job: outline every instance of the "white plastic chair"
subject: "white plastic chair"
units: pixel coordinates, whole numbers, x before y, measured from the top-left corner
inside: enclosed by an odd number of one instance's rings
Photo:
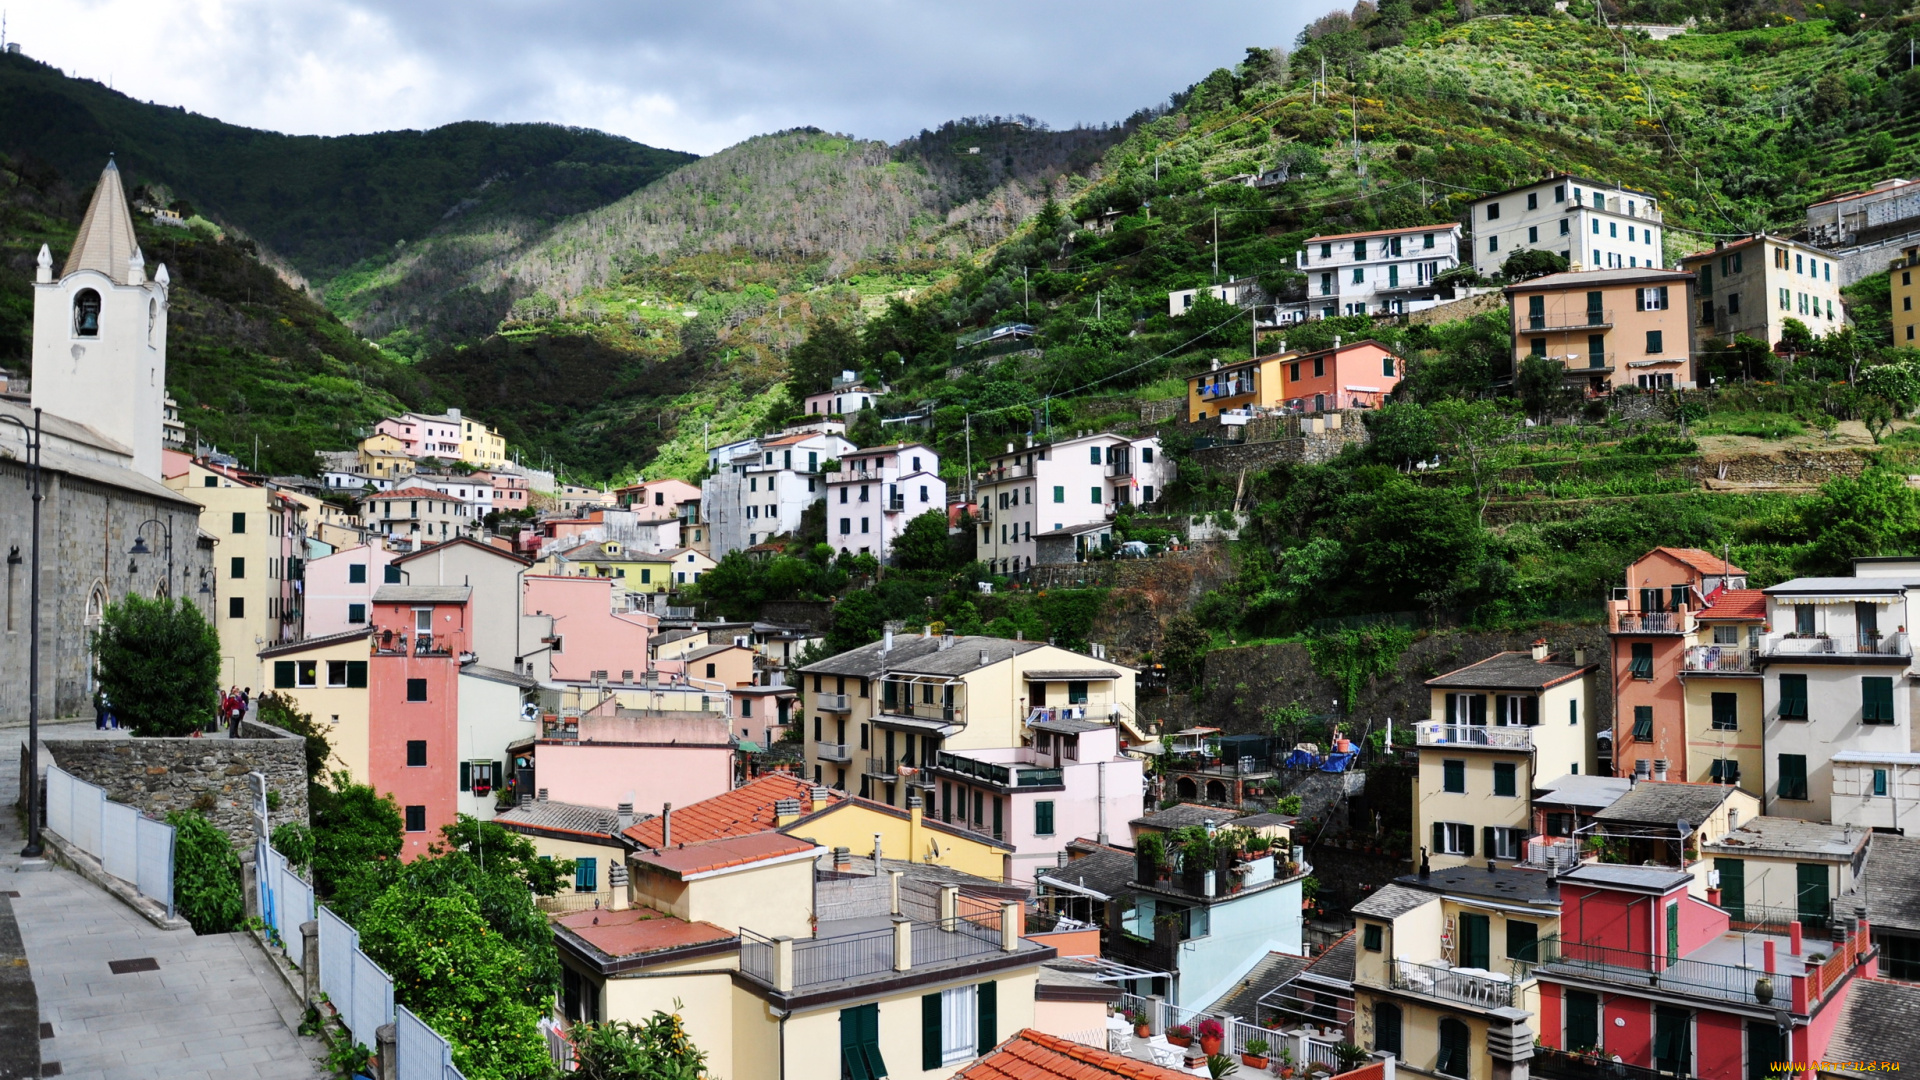
[[[1174,1067],[1178,1066],[1183,1056],[1178,1049],[1170,1044],[1163,1045],[1157,1042],[1150,1042],[1148,1048],[1154,1064],[1164,1067]]]
[[[1110,1029],[1107,1033],[1108,1049],[1112,1052],[1125,1055],[1131,1053],[1133,1037],[1132,1033],[1124,1030]]]

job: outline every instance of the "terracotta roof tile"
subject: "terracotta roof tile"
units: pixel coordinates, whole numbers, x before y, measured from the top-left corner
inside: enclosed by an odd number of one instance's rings
[[[632,857],[634,862],[661,869],[682,877],[756,863],[777,858],[815,852],[814,843],[773,832],[762,832],[681,846],[677,841],[675,847],[659,851],[642,851]]]
[[[577,912],[558,919],[557,924],[601,952],[614,957],[625,957],[730,939],[736,935],[716,925],[705,922],[690,922],[645,908],[634,908],[623,911],[595,910]]]
[[[1098,1080],[1117,1077],[1132,1080],[1183,1080],[1188,1074],[1028,1028],[1021,1031],[970,1066],[955,1075],[954,1080]]]
[[[1761,589],[1733,589],[1721,591],[1711,597],[1712,606],[1698,613],[1698,618],[1707,620],[1720,619],[1763,620],[1766,616],[1766,593]]]
[[[1723,560],[1721,555],[1699,549],[1664,547],[1654,549],[1665,554],[1706,575],[1720,575],[1729,571],[1733,575],[1745,575],[1746,571]]]
[[[776,826],[774,811],[776,802],[785,799],[799,800],[804,814],[812,807],[812,785],[787,774],[769,774],[724,794],[684,807],[675,807],[671,813],[672,840],[677,844],[688,844],[772,831]],[[652,818],[628,828],[624,835],[644,846],[657,847],[663,843],[663,818]],[[830,802],[845,797],[835,792],[828,797]]]

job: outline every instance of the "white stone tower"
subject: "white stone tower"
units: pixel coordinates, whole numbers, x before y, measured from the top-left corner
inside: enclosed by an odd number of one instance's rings
[[[133,470],[158,481],[161,475],[166,389],[166,350],[169,277],[163,264],[149,281],[116,164],[108,161],[59,279],[54,279],[51,252],[42,245],[36,279],[31,384],[32,404],[50,414],[84,424],[131,450]]]

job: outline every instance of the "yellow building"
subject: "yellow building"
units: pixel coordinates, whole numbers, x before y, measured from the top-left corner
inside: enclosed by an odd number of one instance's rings
[[[376,433],[360,441],[357,447],[358,458],[356,471],[365,476],[377,479],[396,480],[413,474],[416,470],[414,459],[408,454],[404,442],[395,436],[387,433]]]
[[[260,651],[260,658],[268,667],[273,691],[293,700],[301,711],[309,713],[326,734],[332,753],[326,771],[345,770],[358,782],[370,783],[370,701],[367,676],[369,650],[367,630],[363,629],[273,647]]]
[[[1890,280],[1892,309],[1893,343],[1896,347],[1920,348],[1920,271],[1920,247],[1909,247],[1904,250],[1901,258],[1894,261],[1890,269]]]
[[[222,685],[264,690],[265,679],[260,657],[261,649],[300,637],[298,598],[293,577],[298,568],[294,561],[305,556],[305,526],[300,504],[270,485],[244,480],[235,469],[209,464],[176,451],[164,451],[163,478],[165,484],[203,506],[199,528],[215,540],[213,577],[214,621],[221,640]]]
[[[558,912],[613,908],[618,900],[625,907],[624,859],[632,846],[618,835],[632,820],[630,815],[624,818],[614,809],[538,799],[500,813],[492,819],[495,823],[528,839],[542,859],[561,860],[573,863],[573,886],[553,896],[537,898],[542,910]]]
[[[565,1021],[645,1020],[657,1010],[678,1014],[716,1077],[785,1077],[789,1080],[943,1080],[997,1045],[1001,1036],[1032,1025],[1039,967],[1054,951],[1023,939],[1020,901],[981,901],[956,884],[940,884],[890,871],[884,876],[814,867],[825,848],[775,832],[639,849],[631,856],[628,892],[607,910],[577,912],[555,920],[555,940],[563,967],[561,1009]]]
[[[1231,364],[1217,366],[1188,380],[1188,420],[1192,422],[1218,416],[1225,411],[1253,407],[1279,407],[1286,398],[1283,374],[1283,363],[1299,354],[1293,350],[1259,357]]]
[[[877,838],[884,857],[947,867],[978,877],[998,881],[1007,880],[1007,861],[1014,849],[1012,845],[924,818],[921,806],[913,805],[903,810],[858,797],[838,800],[803,817],[782,820],[781,831],[827,848],[844,847],[851,851],[871,852]]]
[[[1463,866],[1401,878],[1354,906],[1356,947],[1353,978],[1356,1046],[1394,1054],[1401,1070],[1454,1080],[1485,1080],[1496,1075],[1494,1054],[1525,1035],[1538,1000],[1532,973],[1541,945],[1558,933],[1560,901],[1546,872],[1514,868],[1496,870]]]
[[[1769,816],[1748,819],[1725,835],[1701,845],[1701,853],[1712,860],[1715,873],[1708,881],[1720,890],[1716,904],[1726,910],[1735,922],[1783,924],[1798,920],[1811,930],[1825,929],[1850,914],[1846,906],[1835,912],[1835,901],[1857,888],[1871,829]]]
[[[559,576],[586,576],[618,579],[629,592],[665,592],[670,590],[669,578],[672,566],[666,555],[629,552],[619,540],[585,542],[563,550],[557,549],[537,563],[533,572]]]
[[[461,440],[460,459],[481,468],[495,468],[508,462],[504,439],[497,431],[470,417],[460,416]]]
[[[1413,858],[1418,863],[1424,854],[1435,867],[1449,867],[1476,860],[1524,861],[1532,825],[1532,791],[1569,774],[1592,774],[1598,757],[1594,724],[1594,666],[1578,654],[1569,661],[1553,659],[1545,642],[1536,642],[1532,650],[1497,653],[1488,659],[1428,681],[1432,719],[1417,726],[1418,788],[1414,800]]]
[[[1693,640],[1689,642],[1678,675],[1685,694],[1688,781],[1733,784],[1758,794],[1766,777],[1762,730],[1764,725],[1763,680],[1757,660],[1760,632],[1766,620],[1764,595],[1757,590],[1728,590],[1719,594],[1718,602],[1695,613]]]
[[[708,555],[706,545],[698,539],[698,533],[705,530],[696,530],[694,545],[667,552],[660,556],[669,563],[671,576],[670,587],[676,589],[698,582],[703,574],[713,569],[718,563]]]

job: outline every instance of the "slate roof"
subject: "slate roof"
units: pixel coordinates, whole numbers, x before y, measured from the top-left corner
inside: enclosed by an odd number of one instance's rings
[[[1743,854],[1769,854],[1848,861],[1868,840],[1871,833],[1865,829],[1848,829],[1844,826],[1784,817],[1760,816],[1747,821],[1718,841],[1702,845],[1704,849],[1732,856]]]
[[[1912,1021],[1920,1012],[1920,986],[1856,977],[1822,1059],[1830,1063],[1863,1062],[1920,1062],[1920,1025]],[[1869,1075],[1826,1065],[1819,1072],[1849,1075]]]
[[[466,586],[437,586],[383,585],[373,595],[373,603],[464,603],[471,597],[471,588]]]
[[[1001,662],[1045,646],[1044,642],[1013,640],[980,635],[955,635],[950,646],[942,648],[942,636],[921,637],[903,635],[894,637],[892,652],[882,657],[883,642],[875,642],[834,656],[801,669],[802,673],[876,677],[884,671],[936,675],[959,675]],[[988,655],[988,665],[979,663],[982,651]]]
[[[1728,786],[1670,781],[1639,781],[1624,795],[1594,815],[1596,821],[1649,824],[1672,827],[1681,819],[1698,828],[1737,789]]]
[[[1596,665],[1580,665],[1554,660],[1536,661],[1530,651],[1515,650],[1497,653],[1479,662],[1426,681],[1428,687],[1450,688],[1542,690],[1578,677],[1595,669]]]
[[[1864,894],[1870,924],[1877,927],[1920,933],[1920,838],[1888,834],[1875,834],[1871,839],[1860,875],[1860,883],[1855,895]]]
[[[1692,881],[1691,875],[1675,869],[1649,866],[1645,867],[1602,864],[1584,864],[1561,876],[1562,881],[1623,887],[1664,892]]]
[[[803,811],[812,804],[813,785],[784,773],[771,773],[717,796],[673,810],[671,816],[672,840],[679,845],[772,831],[776,825],[774,810],[778,800],[793,799],[801,802]],[[664,818],[655,817],[632,826],[623,834],[642,846],[658,848],[663,841]],[[829,802],[844,797],[838,793],[830,793]]]
[[[1350,909],[1353,914],[1389,920],[1416,909],[1427,903],[1437,901],[1437,894],[1403,885],[1390,883]]]
[[[1017,1033],[990,1052],[954,1075],[953,1080],[1104,1080],[1109,1077],[1130,1080],[1188,1080],[1189,1074],[1028,1028]]]
[[[1534,797],[1534,805],[1588,807],[1606,807],[1616,801],[1634,785],[1626,777],[1606,777],[1581,774],[1562,777],[1541,788],[1543,793]]]
[[[601,837],[610,837],[618,830],[619,816],[614,810],[596,806],[554,801],[536,801],[499,813],[494,820],[505,827],[520,826],[577,833]]]
[[[1484,864],[1464,864],[1446,869],[1432,870],[1425,879],[1416,875],[1405,875],[1395,880],[1401,885],[1447,895],[1485,899],[1514,904],[1557,905],[1557,897],[1550,888],[1551,880],[1544,870],[1533,870],[1510,866],[1489,871]]]
[[[1070,718],[1037,721],[1028,725],[1031,730],[1065,734],[1077,734],[1089,731],[1099,730],[1112,726],[1106,723]]]
[[[1356,957],[1355,931],[1350,930],[1318,957],[1313,959],[1302,973],[1303,976],[1312,976],[1325,981],[1351,984],[1355,973]]]
[[[1071,891],[1075,889],[1088,890],[1109,898],[1126,894],[1135,874],[1135,857],[1127,851],[1102,846],[1088,840],[1075,840],[1068,843],[1068,850],[1074,856],[1066,866],[1053,868],[1036,875],[1038,880],[1057,882]]]
[[[1217,825],[1228,824],[1235,816],[1234,811],[1225,808],[1182,803],[1132,820],[1130,824],[1147,826],[1171,831],[1178,828],[1191,825],[1204,825],[1209,819]]]
[[[1255,1018],[1257,1004],[1262,997],[1295,977],[1309,964],[1309,957],[1274,951],[1262,958],[1233,989],[1203,1011],[1216,1015],[1232,1016],[1251,1021]]]
[[[729,641],[722,643],[711,644],[689,651],[678,658],[688,661],[693,661],[734,649],[739,648],[746,648]]]
[[[278,644],[260,650],[259,655],[263,657],[302,652],[357,640],[364,640],[371,632],[367,627],[329,635],[305,639],[301,641]]]

